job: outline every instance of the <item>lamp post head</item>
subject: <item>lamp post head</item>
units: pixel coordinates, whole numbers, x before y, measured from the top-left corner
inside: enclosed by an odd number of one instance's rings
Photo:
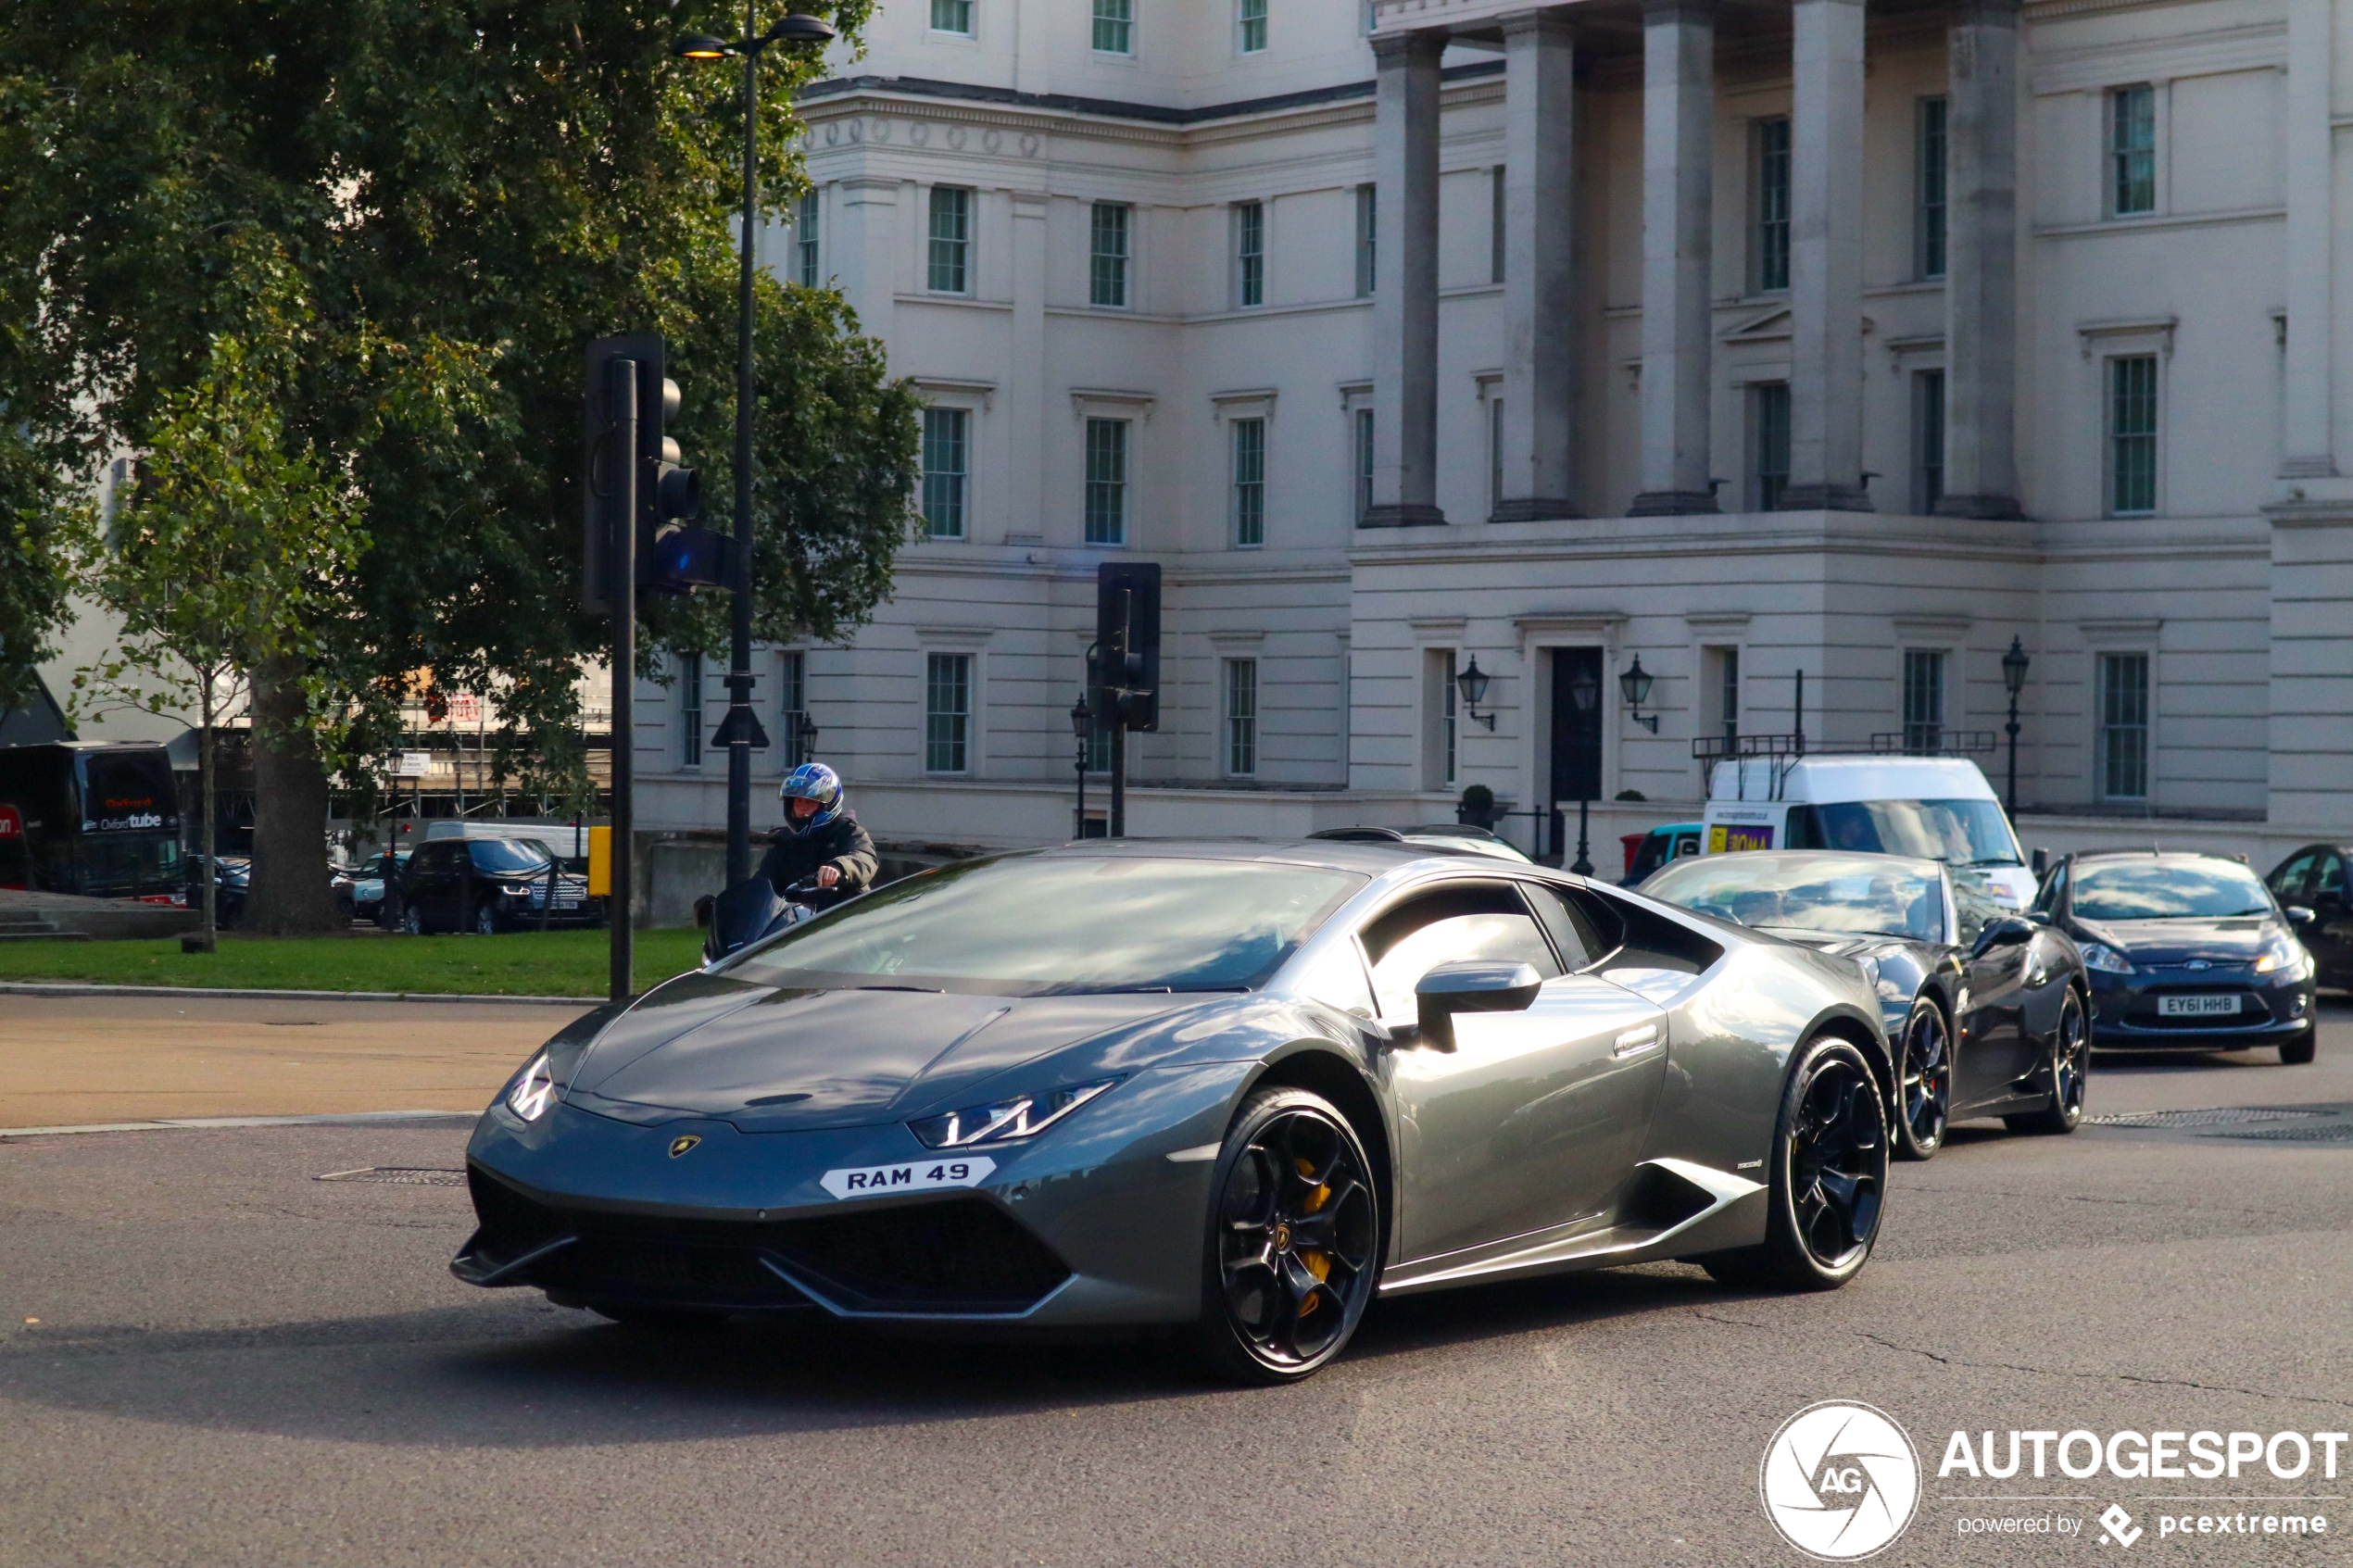
[[[2020,694],[2032,661],[2024,650],[2020,637],[2014,634],[2012,645],[2001,660],[2005,686],[2008,695],[2014,698]]]
[[[1456,684],[1466,707],[1475,709],[1484,700],[1491,677],[1479,670],[1475,654],[1467,667],[1456,676]]]
[[[824,44],[832,42],[837,35],[837,30],[824,19],[812,15],[794,13],[786,16],[767,33],[763,41],[774,41],[790,44]]]
[[[1076,739],[1084,741],[1090,737],[1093,717],[1083,693],[1069,711],[1074,734]]]
[[[673,56],[698,61],[708,61],[724,59],[736,52],[735,46],[716,37],[706,34],[688,34],[676,39],[670,49]]]
[[[1655,677],[1642,670],[1639,654],[1636,654],[1629,668],[1620,674],[1619,681],[1622,696],[1630,709],[1640,709],[1647,700]]]

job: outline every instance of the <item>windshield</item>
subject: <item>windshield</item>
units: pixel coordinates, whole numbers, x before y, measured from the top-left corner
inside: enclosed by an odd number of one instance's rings
[[[474,864],[483,871],[495,873],[545,872],[549,858],[535,846],[520,840],[471,840],[469,844]]]
[[[1969,866],[2021,864],[2016,841],[1997,802],[1983,799],[1898,800],[1827,803],[1791,809],[1787,847],[1912,856]]]
[[[1365,878],[1331,870],[1246,861],[1017,855],[948,867],[895,883],[747,953],[725,972],[756,984],[819,987],[876,985],[1002,995],[1240,990],[1261,984]]]
[[[2225,862],[2153,861],[2077,869],[2071,909],[2075,918],[2097,922],[2225,918],[2270,914],[2272,905],[2267,890],[2248,869]]]
[[[1945,939],[1942,880],[1934,867],[1916,861],[1877,856],[1746,852],[1682,859],[1657,872],[1643,884],[1643,894],[1750,927],[1856,935],[1883,935],[1934,942]]]

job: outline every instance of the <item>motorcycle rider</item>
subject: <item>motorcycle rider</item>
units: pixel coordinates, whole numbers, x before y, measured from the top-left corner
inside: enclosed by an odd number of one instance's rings
[[[757,872],[783,897],[796,897],[814,909],[824,909],[867,889],[878,871],[878,857],[874,842],[847,806],[839,778],[833,769],[813,761],[798,766],[781,784],[779,792],[786,816]],[[813,879],[819,890],[815,895],[788,895],[787,887]]]

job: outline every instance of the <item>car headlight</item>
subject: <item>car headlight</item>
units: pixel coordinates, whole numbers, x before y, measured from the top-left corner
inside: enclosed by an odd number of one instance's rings
[[[2305,949],[2295,938],[2285,935],[2275,935],[2267,942],[2254,966],[2256,972],[2264,974],[2285,970],[2293,974],[2300,971],[2306,957]]]
[[[500,892],[505,896],[510,897],[527,897],[533,891],[533,885],[525,884],[506,884],[500,885]]]
[[[2105,944],[2086,943],[2081,948],[2086,968],[2110,973],[2128,974],[2135,972],[2124,955]]]
[[[1117,1077],[968,1108],[909,1123],[910,1129],[929,1148],[947,1148],[1001,1144],[1034,1136],[1118,1083]]]
[[[510,1110],[525,1123],[534,1122],[543,1115],[552,1104],[558,1086],[554,1080],[550,1055],[544,1050],[519,1074],[505,1097]]]

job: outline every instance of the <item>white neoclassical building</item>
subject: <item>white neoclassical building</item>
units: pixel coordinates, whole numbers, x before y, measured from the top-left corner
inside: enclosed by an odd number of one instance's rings
[[[849,646],[763,650],[761,707],[803,709],[884,837],[1032,843],[1072,832],[1075,701],[1100,560],[1143,557],[1165,570],[1162,729],[1133,738],[1131,831],[1273,833],[1441,816],[1471,783],[1527,813],[1589,794],[1604,802],[1594,837],[1686,814],[1703,786],[1694,739],[1798,730],[1815,746],[1953,742],[2003,727],[2005,650],[2030,654],[2018,764],[2030,842],[2088,843],[2151,834],[2261,852],[2347,828],[2353,801],[2353,2],[2334,0],[888,0],[860,55],[803,100],[812,191],[762,254],[786,278],[837,285],[925,397],[925,536],[901,555],[896,597]],[[641,814],[650,827],[717,827],[724,762],[705,748],[724,701],[715,669],[640,699]],[[1656,681],[1639,713],[1618,693],[1635,660]],[[1473,710],[1450,679],[1476,664],[1491,682]]]

